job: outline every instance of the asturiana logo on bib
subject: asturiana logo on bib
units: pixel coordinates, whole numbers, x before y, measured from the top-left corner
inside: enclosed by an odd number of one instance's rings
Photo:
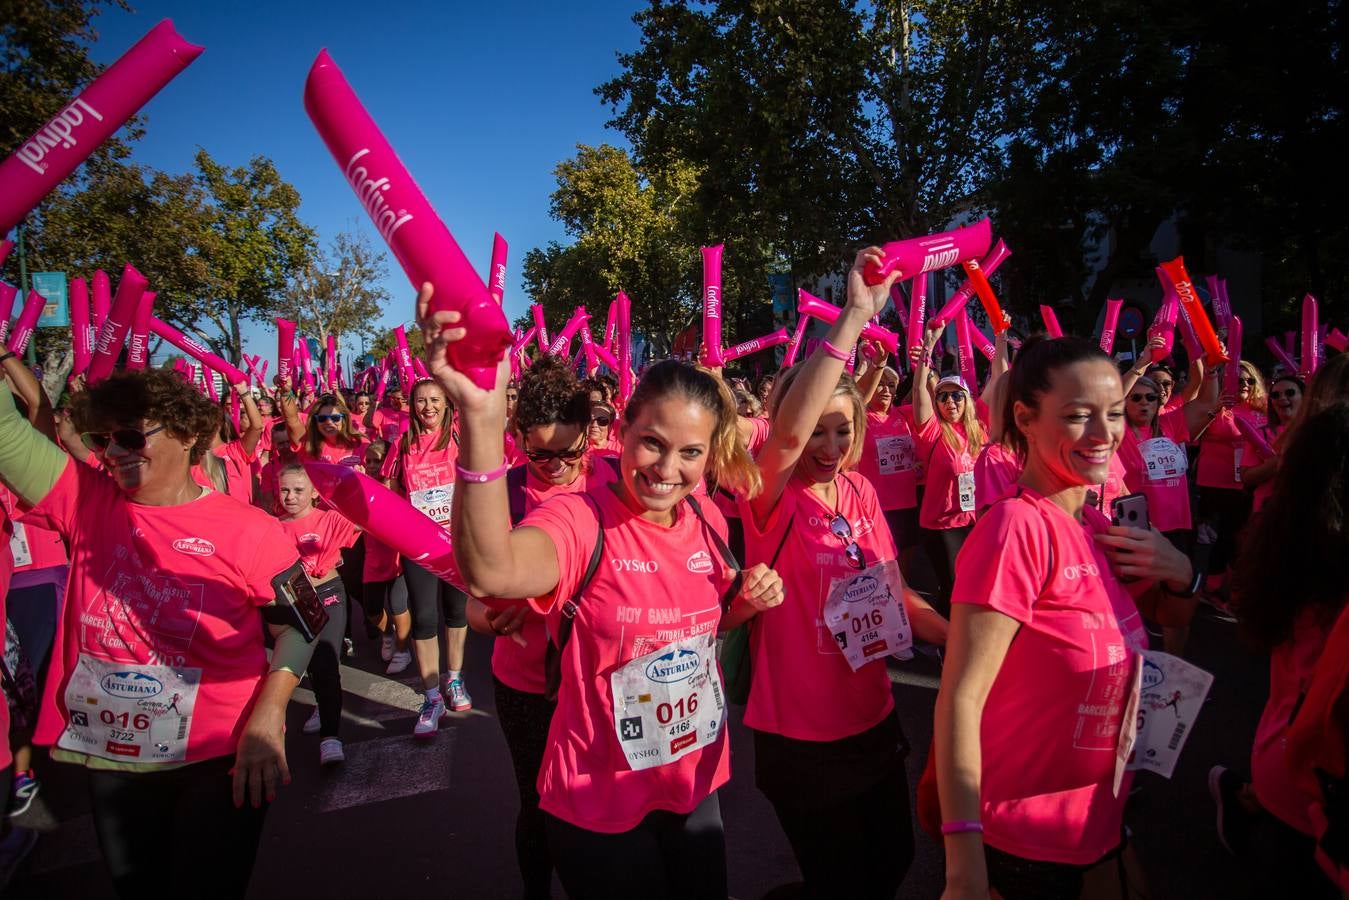
[[[164,687],[162,682],[152,676],[139,672],[131,671],[112,672],[104,676],[100,683],[103,690],[112,696],[127,698],[139,698],[152,697],[162,693]]]
[[[173,548],[179,552],[201,556],[212,556],[216,550],[215,546],[208,540],[196,537],[187,537],[173,541]]]
[[[646,667],[646,676],[649,680],[664,683],[671,683],[687,679],[698,670],[700,663],[699,655],[694,650],[678,649],[658,657]]]
[[[859,576],[845,590],[843,598],[846,602],[856,602],[870,597],[877,590],[877,579],[873,576]]]
[[[625,559],[612,558],[611,563],[615,571],[619,573],[630,573],[655,574],[658,570],[658,565],[655,560]]]
[[[424,493],[424,501],[428,503],[442,503],[451,500],[451,495],[449,491],[443,488],[429,488]]]
[[[1081,564],[1066,566],[1063,571],[1063,576],[1069,580],[1075,580],[1079,578],[1094,577],[1099,577],[1100,574],[1099,569],[1095,564],[1089,563],[1081,563]]]
[[[1154,689],[1165,681],[1165,673],[1156,663],[1144,657],[1143,662],[1143,667],[1141,675],[1141,688],[1144,690]]]
[[[707,574],[712,572],[714,567],[713,562],[710,556],[706,551],[701,550],[696,552],[688,558],[686,565],[689,572],[696,574]]]

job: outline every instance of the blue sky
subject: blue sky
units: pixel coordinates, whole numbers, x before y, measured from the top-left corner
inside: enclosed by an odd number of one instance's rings
[[[136,12],[106,11],[95,20],[100,38],[91,55],[109,64],[161,19],[169,17],[187,40],[206,46],[205,52],[146,106],[147,134],[133,146],[134,160],[173,173],[189,171],[198,145],[223,164],[243,165],[256,153],[270,157],[303,197],[302,215],[324,242],[355,223],[379,249],[385,249],[301,106],[304,79],[319,49],[326,46],[463,249],[485,275],[494,231],[500,231],[510,244],[506,309],[511,319],[528,309],[519,274],[524,252],[565,235],[547,213],[554,164],[572,155],[576,143],[627,143],[603,125],[611,116],[592,89],[618,72],[617,53],[636,49],[640,36],[631,15],[646,4],[635,0],[582,0],[553,4],[495,0],[485,3],[225,2],[173,3],[160,0],[134,0]],[[391,302],[380,324],[390,326],[411,318],[413,295],[401,270],[389,254]],[[249,351],[275,357],[274,330],[251,325],[245,332]]]

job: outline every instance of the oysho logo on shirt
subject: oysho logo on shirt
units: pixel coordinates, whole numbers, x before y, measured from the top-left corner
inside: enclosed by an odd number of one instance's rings
[[[654,560],[622,559],[612,558],[611,563],[615,572],[626,573],[655,574],[658,570],[658,563]]]
[[[714,567],[713,562],[710,556],[706,551],[700,550],[689,557],[686,563],[687,570],[695,574],[707,574],[712,572]]]
[[[1075,580],[1079,578],[1096,577],[1100,576],[1099,568],[1095,564],[1089,563],[1083,563],[1079,564],[1066,566],[1063,571],[1063,576],[1069,580]]]
[[[197,537],[188,537],[175,540],[172,545],[176,551],[192,555],[205,556],[212,556],[216,550],[215,546],[208,540]]]

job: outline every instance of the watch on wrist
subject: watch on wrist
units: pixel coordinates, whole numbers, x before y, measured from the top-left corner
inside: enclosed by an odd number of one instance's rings
[[[1166,593],[1174,597],[1181,598],[1186,598],[1193,597],[1201,588],[1207,574],[1200,568],[1194,566],[1192,579],[1186,588],[1179,591],[1172,589],[1167,582],[1163,581],[1161,586]]]

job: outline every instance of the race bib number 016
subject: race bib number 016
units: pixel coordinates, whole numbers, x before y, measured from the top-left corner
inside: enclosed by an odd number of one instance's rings
[[[454,484],[447,484],[410,492],[410,500],[413,506],[438,524],[445,526],[450,525]]]
[[[912,437],[907,435],[877,436],[876,443],[879,473],[883,475],[895,474],[913,469],[916,463],[915,445]]]
[[[724,728],[725,704],[715,651],[715,633],[710,631],[668,645],[630,661],[611,674],[614,719],[618,741],[631,770],[640,770],[671,763],[717,740]]]
[[[192,715],[201,677],[201,668],[178,668],[110,662],[81,653],[64,694],[69,721],[57,744],[60,748],[122,762],[155,763],[181,762],[185,760]]]
[[[1169,779],[1174,772],[1176,764],[1214,680],[1213,675],[1177,657],[1158,651],[1144,651],[1134,673],[1133,688],[1126,710],[1117,751],[1116,794],[1123,771],[1151,771]]]
[[[912,629],[902,602],[902,580],[897,561],[876,564],[853,576],[833,580],[824,606],[824,621],[854,672],[869,663],[893,654],[902,654],[912,646]]]
[[[1184,449],[1165,437],[1148,439],[1140,445],[1141,454],[1145,462],[1149,481],[1164,481],[1179,478],[1187,472],[1188,464]]]

